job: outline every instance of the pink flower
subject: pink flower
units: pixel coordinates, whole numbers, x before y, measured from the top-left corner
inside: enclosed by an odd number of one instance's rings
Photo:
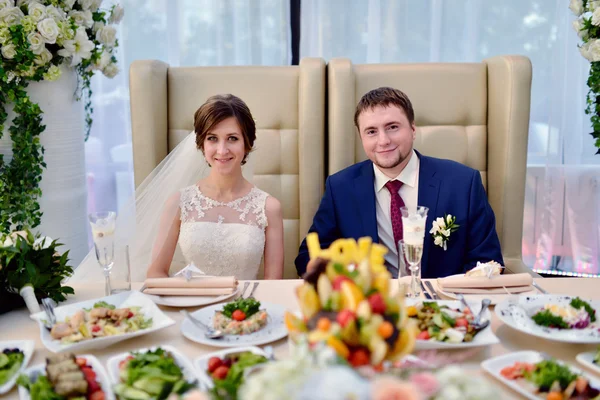
[[[413,374],[410,378],[410,382],[414,384],[424,396],[428,398],[434,395],[438,392],[439,388],[439,384],[436,378],[432,373],[425,372]]]
[[[401,381],[391,377],[382,377],[372,380],[372,400],[422,400],[416,387],[411,383]]]

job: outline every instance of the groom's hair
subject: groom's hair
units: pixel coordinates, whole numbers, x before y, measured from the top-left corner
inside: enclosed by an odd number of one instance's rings
[[[414,112],[412,104],[408,96],[400,90],[389,87],[380,87],[370,91],[362,97],[356,107],[354,118],[354,122],[358,130],[360,130],[358,122],[360,114],[366,110],[370,110],[379,106],[386,107],[395,106],[403,110],[407,117],[410,124],[413,124],[414,120]]]
[[[204,152],[204,142],[207,135],[215,126],[224,120],[231,117],[235,117],[241,129],[244,142],[246,155],[242,163],[243,165],[248,155],[252,150],[256,136],[256,124],[248,106],[243,100],[236,96],[231,94],[211,96],[194,114],[194,128],[196,135],[196,147]]]

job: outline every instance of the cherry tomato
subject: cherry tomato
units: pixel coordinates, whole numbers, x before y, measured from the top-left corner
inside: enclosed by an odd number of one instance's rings
[[[417,336],[417,339],[420,340],[428,340],[430,339],[430,335],[428,331],[426,330],[425,331],[421,331]]]
[[[220,380],[225,379],[229,371],[229,368],[225,366],[219,366],[213,373],[213,377]]]
[[[232,318],[237,321],[242,321],[246,319],[246,314],[241,310],[235,310],[232,314]]]
[[[223,365],[223,361],[218,357],[211,357],[208,361],[208,371],[209,373],[213,373],[217,368]]]

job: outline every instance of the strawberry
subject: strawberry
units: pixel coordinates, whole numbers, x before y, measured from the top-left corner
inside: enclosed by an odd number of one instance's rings
[[[336,317],[337,322],[344,328],[347,324],[356,319],[355,314],[350,310],[345,309],[339,312]]]
[[[386,309],[386,305],[384,300],[381,294],[379,293],[375,293],[368,297],[368,301],[370,306],[373,313],[382,314],[384,314]]]
[[[340,291],[342,282],[347,281],[352,282],[352,281],[349,277],[342,275],[340,275],[335,278],[332,285],[334,290]]]

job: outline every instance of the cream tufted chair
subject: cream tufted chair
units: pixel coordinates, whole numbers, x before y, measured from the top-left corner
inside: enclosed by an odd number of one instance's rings
[[[295,278],[297,274],[293,263],[300,243],[309,228],[323,192],[325,171],[324,163],[325,95],[325,64],[322,59],[306,58],[297,66],[170,67],[164,62],[152,60],[136,61],[130,65],[130,98],[135,182],[137,186],[186,135],[193,130],[193,114],[210,95],[229,93],[237,95],[247,103],[257,121],[257,138],[252,158],[255,184],[281,201],[283,210],[285,258],[284,278]]]
[[[413,103],[417,128],[416,149],[429,156],[454,160],[480,171],[490,204],[495,213],[497,229],[507,269],[513,272],[529,272],[521,257],[526,162],[532,71],[530,59],[520,56],[501,56],[487,59],[480,63],[371,64],[353,65],[349,59],[333,59],[328,64],[328,173],[332,174],[352,164],[366,159],[353,119],[356,104],[365,93],[377,87],[390,86],[404,91]]]

